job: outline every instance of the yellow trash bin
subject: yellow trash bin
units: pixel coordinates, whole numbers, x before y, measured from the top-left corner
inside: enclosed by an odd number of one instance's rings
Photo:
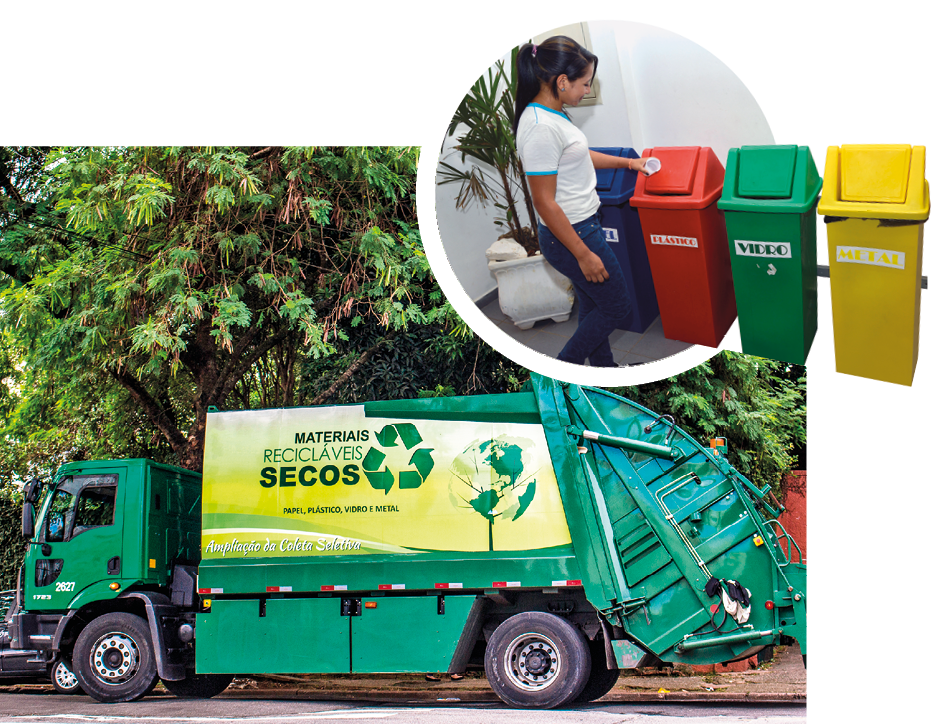
[[[924,223],[929,218],[929,187],[925,177],[925,147],[904,145],[847,145],[828,147],[822,196],[818,209],[827,226],[836,365],[838,372],[906,385],[912,384],[918,353],[923,233]]]

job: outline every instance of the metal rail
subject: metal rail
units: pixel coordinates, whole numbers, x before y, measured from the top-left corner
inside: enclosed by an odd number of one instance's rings
[[[590,430],[582,430],[581,435],[584,439],[613,447],[646,454],[672,461],[678,460],[684,456],[683,452],[676,448],[644,442],[628,438],[598,433]]]
[[[709,579],[713,577],[706,564],[676,520],[671,510],[666,504],[664,498],[693,480],[700,482],[698,476],[691,472],[669,483],[658,491],[655,496],[665,518],[673,527],[701,570]],[[671,491],[666,489],[672,487]]]
[[[687,635],[675,648],[679,652],[725,644],[738,643],[771,636],[775,633],[773,629],[762,631],[752,631],[730,634],[713,638],[692,640],[691,635]]]

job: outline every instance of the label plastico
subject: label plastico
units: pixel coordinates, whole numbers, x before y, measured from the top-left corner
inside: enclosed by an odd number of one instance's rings
[[[791,246],[787,243],[759,242],[754,241],[734,240],[735,250],[737,255],[767,258],[775,258],[786,259],[791,258]]]
[[[696,238],[654,234],[650,236],[653,244],[685,247],[694,248],[698,248],[698,239]]]
[[[864,264],[899,269],[905,269],[905,253],[901,251],[895,251],[879,249],[847,246],[837,246],[837,262]]]

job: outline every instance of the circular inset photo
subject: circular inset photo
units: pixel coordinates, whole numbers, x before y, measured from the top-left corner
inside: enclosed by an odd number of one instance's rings
[[[461,315],[486,342],[519,363],[558,378],[620,384],[668,376],[710,358],[722,344],[737,317],[724,218],[716,203],[723,190],[725,161],[731,147],[773,144],[771,129],[748,89],[723,63],[691,40],[653,26],[617,21],[589,21],[547,31],[525,39],[485,69],[451,116],[435,170],[436,215],[441,248],[433,248],[425,236],[428,255],[446,294]]]

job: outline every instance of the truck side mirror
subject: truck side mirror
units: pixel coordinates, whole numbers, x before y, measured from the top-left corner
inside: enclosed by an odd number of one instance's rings
[[[41,481],[37,478],[33,478],[24,485],[23,492],[24,500],[29,503],[35,503],[38,497],[40,486],[41,488]]]
[[[35,508],[33,502],[27,502],[23,504],[22,521],[22,534],[25,539],[29,540],[34,536],[35,530],[34,524],[35,516]]]

